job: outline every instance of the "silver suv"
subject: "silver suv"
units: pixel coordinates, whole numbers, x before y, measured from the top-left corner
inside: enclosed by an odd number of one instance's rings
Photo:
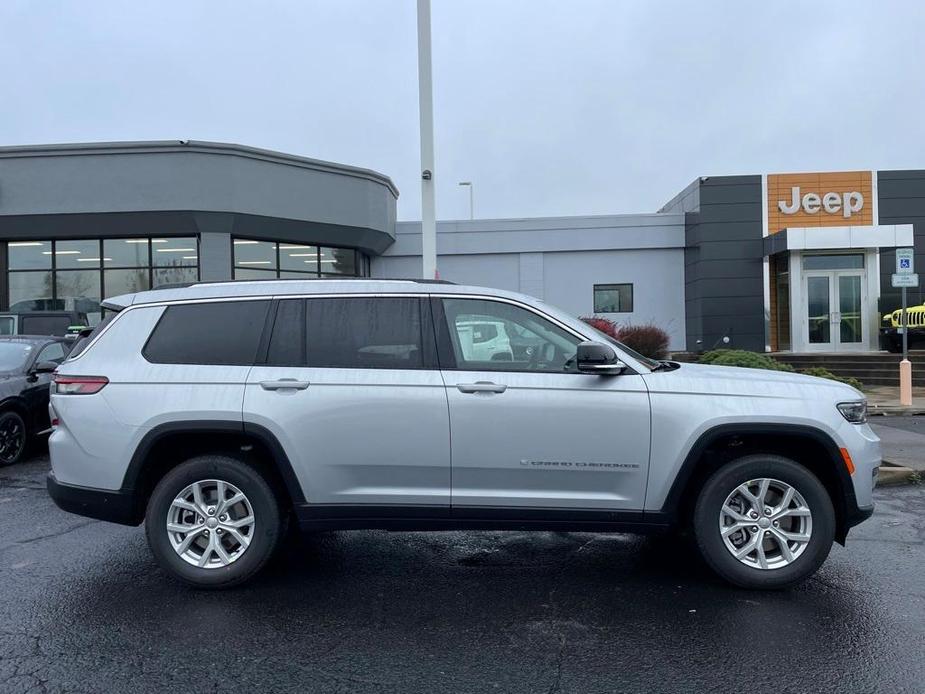
[[[640,532],[690,528],[706,561],[720,576],[739,586],[774,589],[804,580],[823,563],[834,539],[843,543],[850,527],[869,517],[880,456],[879,441],[867,424],[863,394],[843,384],[800,375],[649,360],[581,322],[526,295],[433,282],[354,280],[287,280],[206,284],[127,295],[105,301],[109,316],[57,370],[52,387],[49,492],[61,509],[145,529],[151,549],[163,569],[196,587],[225,587],[245,581],[262,568],[277,548],[289,522],[309,530],[379,528],[402,530],[491,529]],[[485,326],[529,341],[529,350],[474,350],[473,326]]]

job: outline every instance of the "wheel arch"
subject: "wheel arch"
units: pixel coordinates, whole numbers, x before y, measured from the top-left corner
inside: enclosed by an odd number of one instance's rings
[[[779,455],[793,460],[817,476],[830,495],[836,514],[836,540],[843,545],[850,525],[848,516],[858,509],[852,481],[837,444],[826,432],[811,426],[784,424],[757,424],[738,423],[718,425],[704,432],[691,447],[669,491],[660,513],[677,525],[689,522],[698,493],[710,475],[725,464],[746,455],[761,453]]]
[[[305,502],[304,494],[285,451],[273,433],[260,425],[238,421],[208,420],[192,420],[165,423],[155,427],[144,436],[135,451],[123,477],[121,492],[132,495],[135,519],[139,524],[143,518],[146,506],[154,487],[169,471],[190,458],[207,453],[227,454],[254,465],[263,473],[281,501],[291,508]]]
[[[16,395],[12,395],[0,401],[0,413],[10,410],[14,411],[22,418],[28,428],[30,424],[29,419],[29,408],[25,401],[20,397]]]

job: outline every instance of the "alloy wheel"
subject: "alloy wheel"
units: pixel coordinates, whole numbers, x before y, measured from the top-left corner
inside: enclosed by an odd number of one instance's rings
[[[196,482],[186,487],[176,496],[168,510],[166,528],[171,546],[184,561],[199,568],[212,569],[224,567],[238,560],[247,550],[255,534],[255,519],[252,505],[244,493],[231,483],[221,480],[210,479]]]
[[[7,416],[0,423],[0,462],[8,464],[16,461],[24,446],[25,442],[24,429],[21,421],[15,416]]]
[[[809,544],[812,534],[812,513],[801,494],[791,485],[768,477],[748,481],[736,487],[726,498],[719,515],[719,529],[726,549],[739,561],[747,566],[764,570],[777,569],[790,565],[801,556]]]

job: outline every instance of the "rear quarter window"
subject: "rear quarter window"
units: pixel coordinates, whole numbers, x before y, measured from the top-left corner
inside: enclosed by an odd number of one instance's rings
[[[142,351],[148,362],[166,364],[237,365],[252,365],[255,361],[269,306],[270,300],[255,301],[213,302],[194,304],[183,304],[168,306]]]

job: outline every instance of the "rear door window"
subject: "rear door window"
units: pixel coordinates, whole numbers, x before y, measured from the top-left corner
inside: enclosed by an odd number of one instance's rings
[[[425,367],[423,329],[420,298],[415,297],[354,297],[307,299],[306,304],[306,359],[309,367],[332,368],[420,369]]]
[[[213,302],[190,304],[180,304],[168,306],[149,339],[143,351],[145,358],[152,363],[175,364],[229,365],[252,365],[255,361],[270,304],[269,300]]]

